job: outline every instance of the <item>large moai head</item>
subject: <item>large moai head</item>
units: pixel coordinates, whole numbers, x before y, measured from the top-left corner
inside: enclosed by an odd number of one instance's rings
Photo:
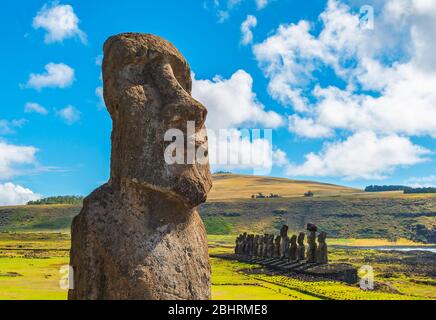
[[[204,202],[212,185],[209,163],[207,156],[207,137],[204,124],[208,110],[191,96],[191,88],[192,84],[190,68],[180,52],[169,42],[159,37],[148,34],[126,33],[108,38],[104,46],[103,77],[105,102],[113,121],[111,167],[111,183],[133,183],[145,188],[163,192],[180,200],[185,206],[192,208]],[[177,129],[184,133],[185,160],[181,163],[170,164],[165,161],[165,150],[171,142],[164,139],[165,135],[171,129]],[[195,152],[204,156],[201,163],[188,161],[186,153],[187,147],[187,133],[188,121],[195,122],[194,130],[197,138],[193,147]]]

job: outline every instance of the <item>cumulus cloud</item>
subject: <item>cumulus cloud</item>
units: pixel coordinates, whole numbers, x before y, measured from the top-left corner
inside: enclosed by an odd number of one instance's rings
[[[361,29],[358,16],[347,6],[336,0],[329,0],[326,10],[320,16],[322,27],[319,33],[315,31],[313,24],[303,20],[295,24],[281,25],[276,32],[261,43],[254,46],[254,53],[262,69],[269,80],[269,91],[272,97],[284,105],[292,107],[298,113],[290,119],[290,129],[298,135],[313,138],[329,136],[336,130],[345,130],[351,132],[362,130],[371,130],[380,134],[404,134],[410,136],[436,135],[436,59],[434,54],[436,46],[430,39],[436,32],[436,3],[424,0],[416,0],[386,1],[380,9],[380,15],[376,17],[378,32]],[[339,86],[335,85],[321,86],[322,73],[330,69],[340,81],[348,85]]]
[[[418,177],[412,177],[406,180],[404,184],[414,188],[418,188],[435,187],[436,185],[436,175],[428,175],[430,176]]]
[[[40,74],[30,74],[26,87],[35,89],[40,90],[47,87],[56,88],[65,88],[71,86],[74,81],[75,72],[74,69],[65,64],[61,63],[58,64],[54,63],[50,63],[45,66],[46,73]]]
[[[242,37],[241,42],[243,45],[247,45],[251,43],[253,40],[253,34],[252,29],[256,27],[257,23],[257,20],[255,16],[249,15],[248,15],[246,19],[241,25],[241,29]]]
[[[36,162],[35,155],[37,153],[38,149],[32,146],[21,146],[9,144],[5,142],[0,141],[0,180],[8,179],[15,176],[19,175],[22,171],[24,167],[31,165],[35,165]]]
[[[326,8],[315,23],[303,20],[296,23],[282,24],[262,42],[253,46],[253,52],[265,76],[269,79],[268,92],[276,100],[284,106],[292,108],[294,112],[288,119],[288,129],[298,136],[309,138],[331,138],[321,151],[307,154],[304,164],[286,166],[288,174],[299,176],[334,176],[349,179],[361,178],[366,179],[386,177],[398,167],[412,165],[425,161],[428,150],[412,143],[410,137],[436,137],[436,55],[436,43],[430,40],[436,36],[436,2],[424,0],[406,0],[368,1],[375,6],[375,30],[363,29],[356,10],[338,0],[328,0]],[[396,146],[396,150],[390,150],[389,145]],[[342,139],[334,142],[339,133]]]
[[[255,0],[256,5],[259,10],[265,8],[271,0]]]
[[[99,100],[99,104],[102,106],[106,105],[105,104],[103,94],[103,88],[104,87],[100,86],[96,88],[95,93]]]
[[[209,158],[211,166],[214,171],[221,170],[251,170],[254,175],[265,175],[270,174],[273,163],[273,155],[272,132],[264,132],[264,136],[259,132],[253,132],[246,129],[238,130],[239,129],[213,130],[208,129]]]
[[[24,119],[4,120],[0,119],[0,134],[6,135],[7,134],[11,134],[15,133],[15,129],[18,128],[22,127],[27,121]]]
[[[57,110],[57,115],[62,119],[68,124],[70,125],[80,120],[81,113],[74,107],[70,105],[66,107],[58,111]]]
[[[30,201],[34,201],[40,199],[42,196],[33,192],[33,191],[27,188],[8,182],[8,183],[0,184],[0,206],[23,205]]]
[[[430,151],[424,148],[413,144],[408,138],[399,136],[393,134],[388,136],[378,137],[375,133],[367,131],[368,132],[357,132],[343,141],[330,143],[326,143],[322,151],[318,153],[310,153],[306,155],[306,159],[304,163],[299,165],[288,163],[286,170],[288,175],[295,176],[332,176],[341,177],[347,179],[381,179],[386,178],[386,174],[392,173],[395,168],[399,166],[409,166],[421,163],[427,160],[426,155],[430,154]]]
[[[208,117],[207,124],[209,128],[219,129],[234,128],[240,127],[243,125],[260,125],[264,127],[273,128],[280,126],[283,121],[280,115],[272,111],[266,111],[264,106],[257,100],[256,95],[253,91],[253,80],[251,76],[243,70],[238,70],[228,79],[224,79],[218,76],[214,77],[213,80],[198,80],[193,75],[193,88],[192,93],[193,97],[207,106],[209,112]]]
[[[34,103],[30,102],[25,104],[24,111],[26,113],[37,113],[42,115],[46,115],[48,114],[48,110],[44,107],[37,103]]]
[[[77,37],[84,43],[86,43],[87,39],[86,33],[79,28],[79,23],[80,21],[71,5],[62,5],[56,1],[45,5],[43,7],[33,19],[33,29],[43,29],[46,31],[45,38],[45,42],[49,44],[56,42],[61,42],[65,39]]]

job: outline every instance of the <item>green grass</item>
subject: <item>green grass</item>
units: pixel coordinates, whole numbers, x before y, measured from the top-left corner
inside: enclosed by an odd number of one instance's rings
[[[215,186],[207,202],[199,208],[209,234],[238,234],[243,232],[258,233],[277,233],[283,223],[289,224],[290,232],[297,233],[305,229],[306,223],[314,223],[322,230],[327,232],[330,239],[335,238],[389,239],[393,241],[403,238],[426,243],[436,243],[436,194],[417,194],[405,195],[398,192],[366,193],[353,189],[320,183],[273,178],[232,175],[220,175],[214,177]],[[0,207],[0,231],[34,232],[39,231],[69,231],[72,219],[82,208],[77,205],[41,205],[35,206]],[[251,199],[250,194],[257,191],[280,193],[288,197],[273,199]],[[308,187],[318,188],[314,198],[306,198],[302,196]]]

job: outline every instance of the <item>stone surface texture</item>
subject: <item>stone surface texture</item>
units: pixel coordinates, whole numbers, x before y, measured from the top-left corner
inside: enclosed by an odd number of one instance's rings
[[[195,121],[195,131],[197,135],[196,150],[207,152],[207,140],[204,127],[207,112],[205,107],[191,97],[191,76],[190,67],[181,54],[172,44],[161,38],[150,34],[127,33],[111,37],[105,42],[103,67],[104,99],[113,122],[110,180],[85,199],[83,209],[73,222],[72,229],[71,265],[74,271],[74,289],[69,290],[69,300],[117,299],[152,300],[171,299],[182,300],[210,299],[210,270],[206,232],[196,206],[205,201],[212,184],[208,161],[202,164],[166,164],[163,153],[169,142],[164,142],[164,134],[169,129],[176,128],[186,133],[187,121]]]

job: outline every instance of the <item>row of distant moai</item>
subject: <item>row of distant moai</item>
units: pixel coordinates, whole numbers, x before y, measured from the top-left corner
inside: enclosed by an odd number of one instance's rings
[[[307,224],[307,250],[304,242],[306,235],[304,232],[300,232],[297,238],[297,235],[288,236],[289,227],[285,225],[281,228],[280,235],[276,236],[270,234],[260,235],[256,235],[244,233],[238,236],[236,240],[235,254],[254,257],[274,258],[292,261],[305,261],[308,263],[328,264],[328,254],[326,241],[327,235],[325,232],[320,232],[317,237],[317,227],[313,224]]]

